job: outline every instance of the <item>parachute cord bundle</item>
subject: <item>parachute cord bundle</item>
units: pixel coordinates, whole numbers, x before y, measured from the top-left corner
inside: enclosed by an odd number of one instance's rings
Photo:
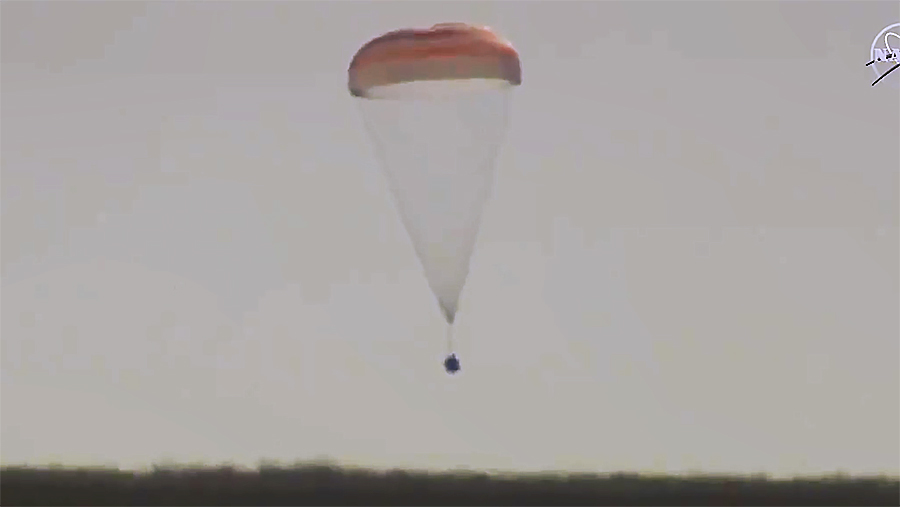
[[[454,327],[452,324],[449,324],[447,328],[446,338],[447,342],[447,355],[454,353],[453,333]]]

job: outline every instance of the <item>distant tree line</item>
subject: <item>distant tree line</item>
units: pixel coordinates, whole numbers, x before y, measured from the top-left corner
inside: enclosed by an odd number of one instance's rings
[[[485,473],[434,473],[398,470],[384,472],[313,465],[289,467],[264,466],[254,470],[241,470],[229,467],[172,469],[157,468],[145,473],[109,469],[4,467],[0,473],[0,505],[7,507],[21,505],[89,505],[102,506],[148,505],[418,505],[743,505],[900,505],[900,479],[887,477],[862,478],[834,477],[815,479],[773,480],[764,477],[668,476],[560,474],[497,475]]]

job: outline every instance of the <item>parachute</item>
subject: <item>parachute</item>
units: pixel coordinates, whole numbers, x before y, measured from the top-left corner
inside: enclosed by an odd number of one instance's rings
[[[506,132],[511,90],[521,83],[521,64],[516,50],[488,28],[459,23],[441,23],[426,29],[403,29],[387,33],[364,44],[352,59],[348,71],[348,89],[355,98],[392,193],[397,210],[419,258],[429,285],[447,322],[448,354],[453,350],[452,331],[485,205],[491,194],[496,173],[494,162]]]

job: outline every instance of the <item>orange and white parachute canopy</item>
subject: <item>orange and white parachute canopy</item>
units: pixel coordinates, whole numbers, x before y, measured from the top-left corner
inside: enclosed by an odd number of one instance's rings
[[[371,40],[360,48],[351,61],[348,72],[350,93],[354,96],[364,98],[382,98],[385,87],[418,81],[477,80],[482,84],[495,87],[515,86],[521,84],[521,66],[518,54],[511,44],[498,36],[488,28],[459,23],[441,23],[426,29],[403,29],[390,32]]]
[[[487,28],[457,23],[444,23],[425,29],[405,29],[387,33],[363,45],[353,58],[348,71],[348,88],[355,98],[394,198],[398,212],[424,270],[427,279],[448,324],[448,347],[452,352],[452,329],[474,249],[484,208],[491,194],[496,172],[494,163],[507,127],[509,91],[521,83],[521,65],[515,49]]]

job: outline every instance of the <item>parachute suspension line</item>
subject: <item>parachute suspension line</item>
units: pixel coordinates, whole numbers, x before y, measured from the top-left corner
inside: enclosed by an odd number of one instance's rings
[[[447,345],[447,355],[454,353],[454,335],[453,337],[454,325],[452,324],[448,324],[447,329],[446,335]]]

